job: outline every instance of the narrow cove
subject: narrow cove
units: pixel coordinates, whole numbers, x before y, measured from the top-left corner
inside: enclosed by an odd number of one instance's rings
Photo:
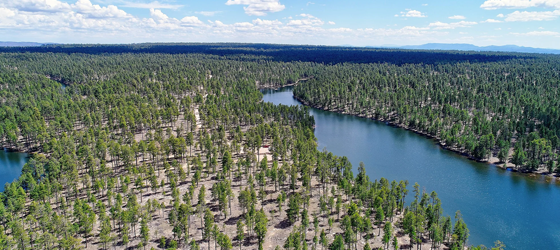
[[[311,108],[310,112],[315,117],[316,125],[315,135],[318,140],[318,148],[327,150],[339,156],[347,156],[352,163],[356,173],[359,162],[365,162],[366,171],[372,180],[384,177],[390,180],[409,180],[409,198],[412,197],[412,186],[417,181],[426,192],[436,191],[443,202],[444,213],[453,216],[456,210],[460,210],[470,230],[469,244],[492,246],[494,241],[499,240],[505,243],[508,249],[560,249],[560,216],[555,212],[560,205],[560,187],[553,181],[543,178],[526,176],[501,169],[489,164],[475,162],[457,154],[443,149],[433,141],[413,132],[388,126],[381,122]],[[288,105],[301,105],[292,95],[293,86],[277,90],[263,90],[265,102]]]

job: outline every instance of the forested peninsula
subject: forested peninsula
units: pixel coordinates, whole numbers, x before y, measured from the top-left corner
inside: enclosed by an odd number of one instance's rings
[[[405,180],[388,180],[380,176],[367,176],[363,162],[354,174],[352,163],[345,157],[318,150],[313,130],[315,122],[306,107],[275,105],[263,102],[259,88],[274,88],[299,83],[294,90],[295,97],[311,105],[329,110],[389,121],[440,139],[446,146],[480,159],[496,157],[520,167],[535,170],[545,166],[554,172],[558,145],[558,57],[532,54],[415,51],[306,46],[243,44],[136,44],[132,45],[57,45],[0,49],[0,143],[4,148],[32,153],[19,179],[6,185],[0,196],[0,249],[337,249],[488,249],[468,243],[469,231],[459,211],[450,216],[443,212],[437,192],[427,192],[418,184],[411,185]],[[494,249],[504,249],[503,244],[498,241]]]

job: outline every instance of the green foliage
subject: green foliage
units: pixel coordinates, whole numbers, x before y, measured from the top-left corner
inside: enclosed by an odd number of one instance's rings
[[[262,250],[265,237],[267,232],[268,220],[263,210],[261,210],[256,213],[255,223],[255,227],[254,230],[257,236],[257,238],[259,246],[259,250]]]
[[[560,117],[559,105],[560,99],[557,89],[558,80],[554,76],[559,72],[552,66],[559,62],[558,56],[532,56],[520,54],[510,60],[447,61],[443,63],[431,64],[425,62],[417,64],[410,60],[404,60],[409,64],[374,63],[325,66],[304,84],[299,84],[294,90],[295,97],[314,107],[392,122],[402,127],[419,131],[439,139],[444,146],[481,160],[488,159],[494,151],[499,152],[500,160],[506,161],[511,142],[515,141],[515,146],[526,152],[532,170],[544,164],[552,152],[558,152],[560,129],[555,123]],[[518,151],[515,165],[523,165],[524,160]],[[487,59],[497,55],[483,54]],[[539,138],[534,138],[530,133],[536,133]]]
[[[228,250],[232,249],[232,244],[231,240],[227,234],[220,233],[217,238],[218,244],[221,248],[221,250]]]
[[[214,224],[214,216],[210,210],[207,207],[204,213],[204,224],[203,237],[209,242],[211,237]]]
[[[344,241],[341,235],[337,234],[334,239],[332,243],[329,246],[329,250],[344,250]]]
[[[99,234],[99,237],[102,244],[103,242],[103,246],[106,250],[107,248],[107,243],[113,241],[113,237],[111,235],[111,225],[109,219],[110,218],[106,218],[102,223]]]
[[[302,248],[303,235],[299,231],[295,230],[293,231],[292,231],[286,240],[283,247],[287,250],[301,250]]]
[[[294,193],[289,196],[288,204],[288,208],[286,211],[288,219],[291,224],[295,223],[298,219],[301,201],[301,199],[299,193]]]
[[[238,220],[236,226],[237,224],[237,234],[238,244],[240,248],[241,249],[243,241],[245,237],[245,235],[244,226],[245,226],[241,220]]]
[[[142,242],[144,246],[148,244],[149,238],[149,229],[147,223],[145,219],[142,219],[141,224],[141,238],[142,236],[141,242]]]
[[[392,238],[393,231],[393,227],[391,222],[386,222],[388,223],[385,223],[383,231],[384,232],[383,236],[382,241],[386,246],[387,249],[388,247],[390,242],[393,237]]]
[[[286,249],[307,249],[304,239],[310,223],[314,224],[316,240],[323,247],[329,246],[327,235],[319,222],[328,217],[329,230],[340,225],[335,219],[342,217],[344,234],[336,235],[330,249],[354,248],[361,237],[368,239],[373,227],[370,219],[374,218],[378,227],[397,224],[395,214],[405,211],[403,227],[415,243],[420,235],[426,236],[437,245],[446,240],[456,245],[465,244],[468,233],[463,221],[452,228],[450,219],[439,219],[442,212],[438,197],[416,192],[416,202],[405,208],[406,182],[371,181],[365,172],[365,164],[360,164],[355,178],[349,158],[318,151],[313,129],[314,121],[307,107],[291,107],[262,102],[262,95],[256,87],[269,86],[276,87],[302,80],[308,81],[296,87],[294,94],[313,105],[397,122],[442,138],[447,145],[460,148],[478,157],[488,157],[497,147],[507,149],[514,135],[517,139],[519,166],[536,167],[555,160],[558,143],[556,121],[558,117],[556,91],[542,92],[543,86],[556,86],[556,79],[535,79],[535,75],[552,75],[541,60],[552,60],[544,55],[531,58],[467,53],[444,53],[441,60],[409,52],[284,46],[228,45],[182,45],[78,46],[46,46],[29,54],[5,48],[0,56],[0,143],[8,148],[37,152],[24,167],[20,178],[6,186],[0,197],[0,233],[0,246],[20,249],[43,248],[78,249],[91,242],[108,250],[110,243],[128,248],[130,243],[141,241],[135,247],[144,247],[158,237],[161,248],[201,248],[193,238],[191,218],[196,207],[203,238],[210,245],[211,239],[223,249],[231,249],[230,237],[219,230],[231,211],[234,188],[241,187],[236,194],[246,225],[239,219],[237,223],[237,242],[242,250],[244,238],[255,235],[261,250],[270,225],[263,209],[258,210],[257,197],[265,205],[273,182],[278,204],[277,217],[283,217],[282,209],[287,198],[286,217],[290,224],[300,223],[286,240]],[[511,71],[512,77],[501,75],[496,63],[504,58],[531,62],[519,67],[503,60],[505,69],[526,70],[533,63],[544,67],[527,75],[536,82],[528,85],[518,71]],[[174,235],[159,235],[157,225],[166,222]],[[255,154],[263,145],[267,145],[273,160]],[[538,94],[550,103],[539,105],[535,100]],[[471,67],[472,80],[465,77],[464,67]],[[494,90],[499,90],[495,98],[486,97]],[[317,200],[322,211],[312,211]],[[147,198],[165,196],[162,202]],[[395,64],[376,63],[382,59]],[[435,64],[414,64],[428,61]],[[519,92],[504,91],[517,88]],[[44,53],[48,51],[72,53]]]
[[[453,246],[462,249],[465,245],[469,236],[469,231],[467,227],[465,222],[464,222],[460,213],[461,212],[457,212],[455,218],[456,218],[456,222],[454,226],[453,233]]]

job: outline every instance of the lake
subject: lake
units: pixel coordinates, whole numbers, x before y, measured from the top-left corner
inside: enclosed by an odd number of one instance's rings
[[[20,176],[23,165],[27,162],[27,158],[28,154],[24,153],[14,152],[9,152],[4,150],[0,148],[0,191],[4,191],[4,184],[8,182],[12,182]]]
[[[412,197],[413,184],[417,182],[427,192],[436,191],[442,202],[444,214],[454,216],[455,210],[460,210],[470,230],[469,244],[476,245],[483,244],[489,247],[497,240],[504,242],[508,249],[560,249],[560,186],[542,177],[529,177],[513,172],[506,171],[489,164],[475,162],[455,153],[442,149],[432,140],[410,131],[389,126],[382,122],[324,111],[312,108],[310,111],[316,122],[315,134],[318,140],[318,148],[327,150],[339,156],[347,156],[353,164],[353,170],[356,175],[359,162],[365,163],[367,173],[372,180],[384,177],[390,180],[406,180],[410,181],[408,198]],[[263,90],[264,101],[276,104],[293,105],[302,105],[292,97],[292,86],[277,90]]]

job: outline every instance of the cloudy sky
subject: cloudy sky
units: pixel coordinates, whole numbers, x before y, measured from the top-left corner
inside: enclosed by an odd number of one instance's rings
[[[381,45],[414,45],[434,42],[443,43],[469,43],[482,46],[511,44],[544,48],[560,49],[560,0],[359,0],[159,0],[155,1],[111,0],[0,0],[0,41],[23,41],[69,43],[126,43],[149,42],[236,42],[376,46]]]

